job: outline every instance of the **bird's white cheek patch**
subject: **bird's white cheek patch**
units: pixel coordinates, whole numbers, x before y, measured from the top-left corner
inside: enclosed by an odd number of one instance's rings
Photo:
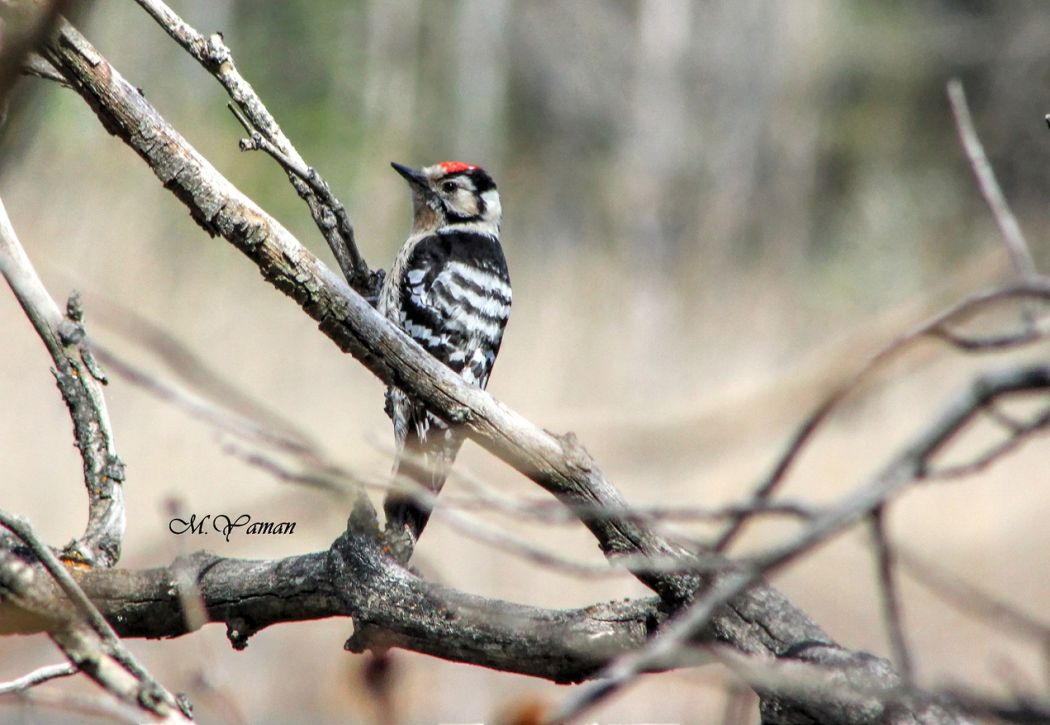
[[[484,192],[481,196],[485,204],[485,210],[484,219],[491,222],[498,223],[501,218],[502,213],[500,200],[498,192],[495,189]]]

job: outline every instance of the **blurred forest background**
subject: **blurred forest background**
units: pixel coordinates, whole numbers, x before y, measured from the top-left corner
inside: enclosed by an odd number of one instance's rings
[[[369,264],[386,268],[409,229],[409,195],[388,164],[460,159],[484,165],[500,184],[516,303],[490,392],[544,428],[574,431],[632,503],[712,505],[743,498],[804,415],[870,352],[940,305],[1006,279],[1010,267],[957,139],[943,88],[951,76],[963,79],[986,150],[1045,270],[1050,182],[1050,13],[1042,2],[958,0],[899,2],[407,0],[194,0],[170,4],[201,32],[221,30],[236,60],[298,148],[347,205]],[[55,298],[81,290],[92,336],[167,379],[176,376],[129,325],[129,311],[165,330],[257,400],[297,422],[348,467],[380,480],[389,471],[391,442],[379,383],[325,339],[295,306],[264,283],[230,245],[207,238],[135,155],[107,134],[75,93],[29,78],[2,136],[0,191],[23,243]],[[150,567],[202,546],[229,555],[265,558],[324,548],[343,529],[344,502],[281,483],[225,454],[214,432],[117,377],[108,390],[118,449],[128,466],[129,527],[122,566]],[[256,635],[245,652],[232,652],[219,625],[173,642],[128,642],[167,687],[188,692],[202,721],[366,721],[376,715],[360,680],[364,659],[341,651],[349,620],[277,626]],[[891,512],[895,540],[1035,614],[1050,605],[1048,447],[1044,437],[974,480],[911,492]],[[88,38],[219,169],[327,260],[331,257],[283,173],[264,155],[238,152],[241,132],[218,85],[133,3],[100,0],[78,21]],[[0,502],[29,517],[51,544],[63,544],[84,526],[86,504],[68,418],[48,369],[49,359],[11,295],[0,290]],[[804,459],[785,495],[824,502],[860,482],[980,368],[1003,360],[959,360],[931,344],[893,368],[847,408]],[[436,515],[414,562],[426,576],[473,592],[547,606],[572,606],[646,592],[628,576],[583,580],[538,567],[468,540]],[[924,682],[975,682],[992,689],[1040,677],[1038,647],[1005,638],[905,580],[905,619]],[[775,583],[845,645],[885,654],[868,539],[861,530],[841,538],[776,577]],[[557,701],[567,690],[548,683],[396,652],[397,716],[407,722],[491,720],[522,701]],[[726,702],[724,672],[708,668],[649,677],[595,714],[598,720],[703,722],[718,718]],[[293,537],[190,541],[166,531],[171,499],[187,511],[299,522]],[[591,538],[580,526],[544,526],[486,517],[504,529],[581,560],[602,560]],[[469,445],[457,467],[512,495],[541,494],[522,477]],[[0,680],[57,659],[45,637],[0,641]],[[752,528],[739,550],[776,541],[788,524]],[[0,721],[77,718],[5,706]],[[89,683],[47,685],[90,691]]]

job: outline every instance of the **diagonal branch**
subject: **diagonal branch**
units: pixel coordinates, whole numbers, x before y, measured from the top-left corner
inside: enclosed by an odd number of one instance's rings
[[[958,79],[952,79],[947,85],[947,93],[959,136],[978,183],[980,190],[992,212],[1016,272],[1021,279],[1034,279],[1038,274],[1030,249],[1018,222],[1004,196],[976,131],[962,84]]]

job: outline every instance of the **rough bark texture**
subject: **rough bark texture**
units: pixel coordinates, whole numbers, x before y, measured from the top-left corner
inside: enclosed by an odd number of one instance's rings
[[[373,530],[343,535],[329,550],[273,561],[250,561],[224,558],[201,552],[175,561],[167,567],[144,570],[89,570],[75,573],[79,585],[122,637],[163,638],[181,636],[208,622],[225,622],[230,642],[242,649],[254,633],[271,624],[336,616],[353,617],[354,632],[345,648],[357,652],[372,648],[399,647],[448,659],[563,682],[586,680],[612,658],[643,645],[651,630],[667,617],[658,599],[602,603],[579,609],[551,610],[478,597],[424,581],[396,564],[381,548]],[[30,612],[9,602],[0,607],[0,634],[49,630],[67,614],[65,605]],[[62,595],[43,572],[35,572],[39,600],[62,602]],[[203,604],[204,618],[195,622],[187,596]],[[0,589],[14,585],[0,566]],[[34,570],[16,567],[23,577]]]
[[[62,555],[68,561],[104,567],[112,566],[119,560],[126,522],[123,491],[124,465],[117,454],[113,434],[103,393],[104,377],[83,343],[85,336],[79,302],[75,296],[70,299],[64,315],[41,281],[19,241],[2,202],[0,202],[0,273],[5,278],[48,351],[54,364],[53,373],[73,423],[75,443],[80,453],[88,502],[88,521],[84,534],[67,545]]]

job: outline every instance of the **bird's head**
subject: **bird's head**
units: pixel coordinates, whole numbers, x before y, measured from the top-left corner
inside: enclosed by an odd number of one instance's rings
[[[498,236],[502,213],[499,195],[495,183],[486,171],[477,166],[460,162],[446,161],[418,170],[396,163],[390,165],[407,180],[412,191],[414,216],[413,231],[417,233],[433,232],[443,227],[459,227]]]

